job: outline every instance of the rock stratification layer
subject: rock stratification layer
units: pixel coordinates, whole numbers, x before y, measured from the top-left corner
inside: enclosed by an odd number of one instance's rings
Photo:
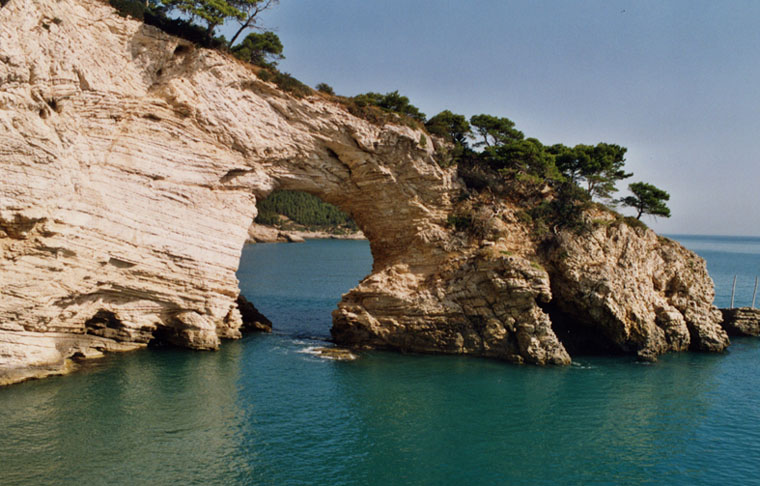
[[[673,242],[662,243],[650,230],[640,234],[621,228],[614,234],[595,233],[583,239],[567,238],[553,254],[540,250],[511,211],[499,208],[497,233],[489,240],[474,241],[447,228],[446,219],[461,188],[453,169],[442,170],[435,161],[435,146],[420,130],[393,124],[378,126],[351,115],[344,106],[317,95],[298,100],[257,79],[254,69],[218,52],[202,49],[133,20],[118,17],[109,5],[83,0],[11,0],[0,11],[0,293],[0,384],[64,370],[67,358],[141,347],[156,337],[191,348],[215,349],[222,338],[239,338],[242,321],[236,302],[239,292],[235,273],[257,201],[277,188],[310,192],[350,213],[370,241],[374,262],[372,274],[345,296],[334,314],[333,336],[339,343],[427,352],[465,353],[539,364],[569,362],[570,357],[551,326],[553,309],[593,327],[599,318],[607,342],[620,350],[648,356],[689,347],[716,351],[728,345],[712,302],[712,285],[702,261]]]
[[[760,309],[748,307],[743,307],[739,308],[726,308],[720,309],[723,319],[722,326],[730,336],[760,336]]]

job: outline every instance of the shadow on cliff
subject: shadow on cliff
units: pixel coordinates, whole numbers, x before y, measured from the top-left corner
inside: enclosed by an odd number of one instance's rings
[[[555,302],[545,303],[537,302],[540,308],[548,314],[552,323],[552,330],[573,359],[582,356],[606,356],[631,354],[624,351],[596,328],[579,320],[571,315],[561,310]]]

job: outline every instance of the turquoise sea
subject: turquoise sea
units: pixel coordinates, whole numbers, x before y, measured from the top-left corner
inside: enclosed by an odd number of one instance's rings
[[[150,349],[91,362],[80,373],[0,388],[0,485],[169,485],[449,485],[605,485],[639,485],[760,484],[760,339],[736,339],[725,354],[684,354],[664,356],[657,364],[640,364],[630,358],[577,357],[571,367],[539,368],[464,357],[403,355],[385,352],[365,352],[357,362],[332,362],[309,353],[329,336],[330,314],[338,299],[370,271],[371,259],[367,242],[322,240],[298,244],[263,244],[245,247],[238,275],[242,291],[276,324],[275,332],[226,343],[218,353]],[[760,275],[760,238],[673,236],[706,258],[717,287],[716,304],[728,305],[733,275],[738,275],[736,305],[750,304],[755,275]]]

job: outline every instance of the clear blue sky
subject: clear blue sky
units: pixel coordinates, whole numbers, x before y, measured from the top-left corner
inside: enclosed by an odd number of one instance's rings
[[[760,235],[760,1],[669,1],[473,0],[466,2],[422,0],[281,0],[281,4],[262,16],[262,24],[279,35],[285,47],[286,59],[279,66],[311,86],[326,81],[341,95],[398,90],[429,116],[446,109],[469,116],[480,113],[510,117],[527,136],[534,136],[546,144],[615,143],[628,147],[627,167],[635,176],[619,186],[623,195],[628,182],[645,180],[671,192],[671,219],[645,220],[658,232],[679,233]]]

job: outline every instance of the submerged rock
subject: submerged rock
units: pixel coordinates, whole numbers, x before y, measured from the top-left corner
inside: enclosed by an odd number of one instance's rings
[[[321,347],[314,350],[319,356],[324,358],[341,361],[351,361],[356,360],[358,356],[348,349],[336,347]]]
[[[571,356],[554,329],[562,321],[563,336],[593,334],[601,347],[650,359],[664,352],[690,349],[719,351],[729,343],[712,303],[713,287],[702,260],[676,243],[644,230],[621,225],[603,225],[581,236],[557,230],[550,244],[533,238],[517,207],[506,201],[485,202],[475,215],[483,224],[478,236],[457,231],[446,222],[464,186],[454,168],[443,169],[435,160],[442,143],[415,127],[391,124],[378,125],[352,115],[345,106],[316,95],[298,99],[257,78],[253,68],[220,52],[202,49],[132,19],[120,17],[105,3],[82,0],[10,0],[0,11],[0,181],[0,381],[10,382],[29,368],[63,369],[68,357],[136,348],[158,338],[196,349],[217,349],[221,338],[238,338],[245,324],[246,305],[238,305],[239,290],[235,273],[256,212],[256,201],[276,189],[307,191],[349,213],[369,240],[374,261],[372,273],[342,299],[333,315],[333,337],[339,345],[493,357],[517,363],[568,364]]]

